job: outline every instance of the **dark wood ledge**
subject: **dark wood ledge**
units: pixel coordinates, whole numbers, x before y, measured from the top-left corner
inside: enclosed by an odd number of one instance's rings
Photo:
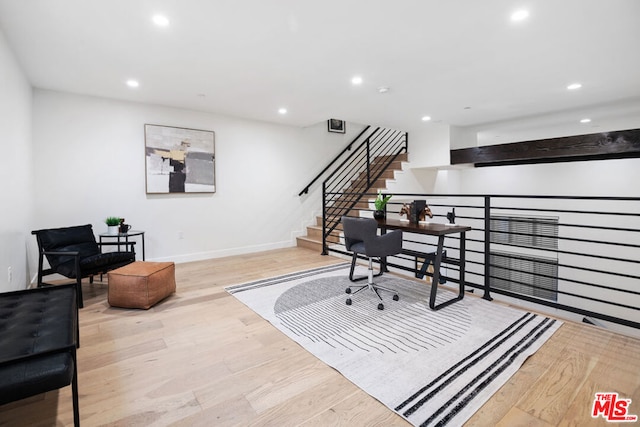
[[[476,166],[493,166],[511,164],[525,164],[593,160],[636,157],[640,157],[640,129],[628,130],[564,137],[529,141],[460,149],[450,151],[451,165],[472,163]]]

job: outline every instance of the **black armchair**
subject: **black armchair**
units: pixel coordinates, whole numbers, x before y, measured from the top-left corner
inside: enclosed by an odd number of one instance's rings
[[[91,225],[85,225],[60,228],[36,230],[32,231],[37,240],[39,253],[37,287],[49,284],[42,281],[43,277],[52,274],[59,274],[68,278],[76,280],[77,290],[78,307],[83,308],[81,281],[84,278],[102,274],[135,261],[134,242],[113,242],[97,243]],[[111,252],[101,252],[101,246],[118,246],[118,250]],[[51,268],[45,269],[42,264],[45,256]],[[119,246],[125,246],[125,251],[120,251]]]

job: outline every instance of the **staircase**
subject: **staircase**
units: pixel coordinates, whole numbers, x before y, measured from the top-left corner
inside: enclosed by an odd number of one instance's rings
[[[395,179],[395,171],[402,171],[402,162],[407,162],[408,156],[406,152],[395,156],[384,155],[374,158],[370,163],[370,171],[361,171],[332,203],[332,207],[340,209],[339,215],[361,216],[359,211],[371,211],[369,203],[372,203],[375,196],[371,195],[379,190],[385,191],[388,179]],[[297,237],[297,246],[311,249],[323,252],[323,216],[316,216],[316,224],[308,226],[306,236]],[[339,243],[340,236],[342,228],[341,224],[337,224],[334,229],[328,232],[326,239],[327,244]],[[367,186],[368,175],[372,175],[371,171],[379,175],[376,180],[372,182],[371,186]],[[330,221],[336,221],[340,219],[330,217]],[[367,194],[357,194],[367,189]],[[353,194],[357,195],[355,200]]]

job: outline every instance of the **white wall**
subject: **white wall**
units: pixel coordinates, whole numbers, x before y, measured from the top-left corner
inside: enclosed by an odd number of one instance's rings
[[[35,212],[34,227],[52,227],[91,223],[96,233],[105,232],[104,218],[111,215],[123,217],[136,229],[146,230],[146,260],[189,261],[264,250],[295,245],[295,235],[303,232],[304,221],[316,207],[310,198],[301,198],[296,195],[333,150],[327,148],[324,138],[311,138],[308,130],[173,108],[132,103],[40,90],[34,90],[34,119]],[[216,194],[145,195],[144,123],[215,131],[216,172]]]
[[[577,109],[512,120],[486,124],[463,129],[466,135],[472,134],[476,136],[477,145],[482,146],[542,139],[634,129],[640,127],[640,99],[630,99],[602,105],[585,107]],[[584,118],[588,118],[592,121],[584,124],[579,121]],[[463,148],[476,145],[467,144],[458,148]],[[468,137],[466,141],[472,141]]]
[[[347,146],[347,144],[357,137],[366,126],[364,125],[350,122],[345,124],[345,133],[328,132],[327,122],[323,121],[314,125],[303,128],[303,136],[305,140],[314,141],[314,145],[316,152],[309,152],[309,155],[319,158],[317,160],[324,159],[331,160]],[[310,176],[309,181],[319,173],[327,165],[318,161],[309,172]],[[306,181],[301,185],[307,185]]]
[[[440,190],[452,193],[522,194],[600,196],[638,196],[637,183],[640,179],[640,159],[619,159],[617,160],[606,160],[545,164],[472,168],[446,171],[449,177],[448,187]]]
[[[4,155],[0,171],[0,197],[2,208],[2,219],[0,223],[0,292],[25,288],[28,282],[27,260],[25,248],[27,240],[33,237],[28,233],[32,211],[31,195],[32,190],[31,139],[31,120],[32,94],[30,86],[7,43],[4,34],[0,30],[0,149]],[[11,268],[11,280],[9,280],[9,268]]]
[[[451,127],[442,123],[429,123],[416,127],[409,132],[409,158],[412,168],[416,168],[433,167],[449,165],[450,161],[450,153],[449,155],[451,135]]]

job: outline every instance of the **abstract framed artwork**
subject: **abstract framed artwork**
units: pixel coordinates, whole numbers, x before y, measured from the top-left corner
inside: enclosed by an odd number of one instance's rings
[[[213,131],[190,129],[149,124],[145,124],[145,150],[146,194],[189,193],[215,193],[215,135]]]
[[[346,129],[345,121],[336,119],[329,119],[328,122],[328,130],[329,132],[340,133],[345,133]]]

